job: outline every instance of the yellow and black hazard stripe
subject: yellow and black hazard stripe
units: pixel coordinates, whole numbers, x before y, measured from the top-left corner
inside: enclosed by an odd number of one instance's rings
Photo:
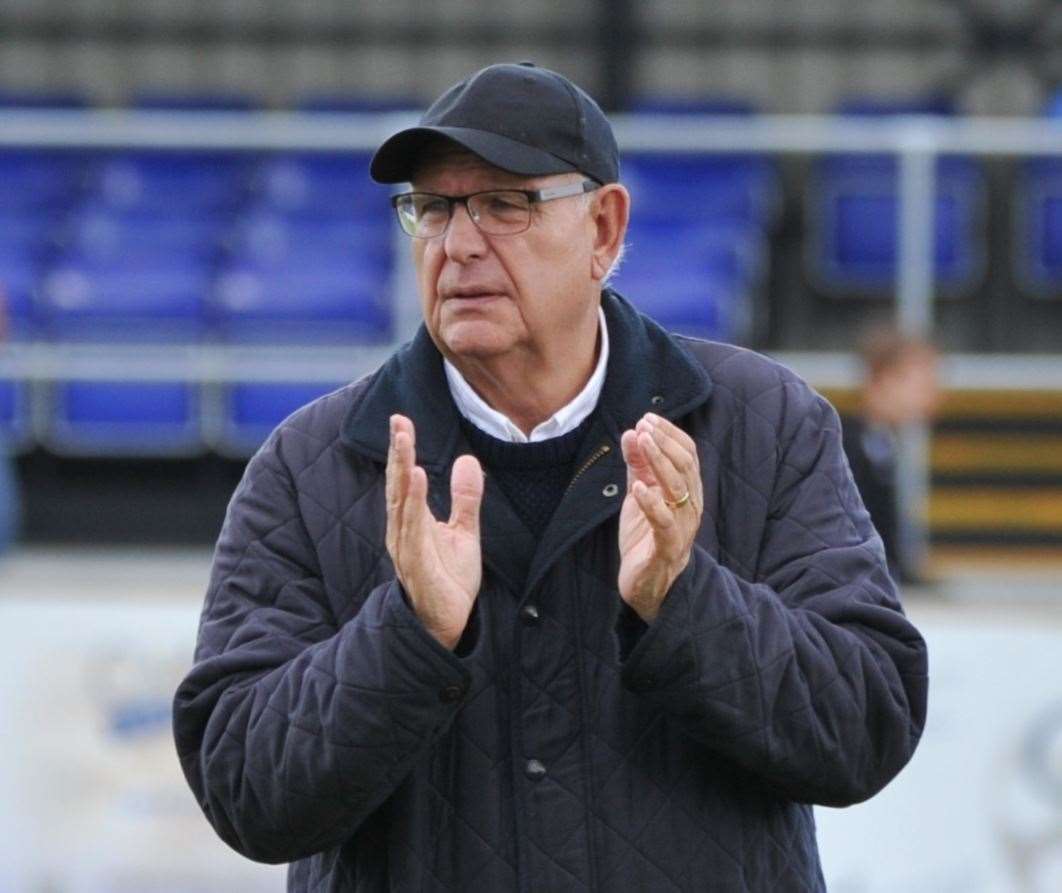
[[[956,390],[946,393],[931,436],[931,482],[928,522],[932,544],[951,547],[999,547],[1003,550],[1062,558],[1062,390]],[[857,395],[852,389],[826,392],[841,412],[855,411]]]

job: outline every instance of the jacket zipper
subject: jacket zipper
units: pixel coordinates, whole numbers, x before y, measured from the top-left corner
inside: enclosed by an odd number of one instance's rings
[[[586,713],[587,703],[586,682],[581,659],[576,666],[579,689],[580,743],[582,762],[586,770],[590,765],[590,757],[586,730],[588,726]],[[605,443],[597,447],[575,473],[565,491],[565,495],[570,491],[580,477],[595,463],[612,450],[611,444]],[[590,873],[590,890],[597,890],[596,865],[596,848],[593,823],[588,820],[586,824]],[[590,773],[584,773],[585,785],[586,807],[588,815],[596,815],[595,802],[592,780],[586,778]],[[576,624],[577,646],[581,654],[583,649],[580,624]]]
[[[610,444],[601,444],[594,452],[583,464],[576,472],[566,489],[565,494],[570,491],[580,476],[585,472],[597,461],[612,450]]]

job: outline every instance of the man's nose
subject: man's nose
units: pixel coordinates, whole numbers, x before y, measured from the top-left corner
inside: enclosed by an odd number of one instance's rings
[[[473,221],[466,205],[462,203],[455,203],[448,229],[444,237],[444,248],[447,256],[456,262],[465,263],[472,259],[483,257],[487,250],[487,244],[482,234]]]

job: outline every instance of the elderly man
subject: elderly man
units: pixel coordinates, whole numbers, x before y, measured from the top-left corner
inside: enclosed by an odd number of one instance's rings
[[[852,484],[833,409],[786,368],[747,350],[669,335],[603,284],[622,247],[629,207],[610,126],[591,97],[554,72],[528,65],[496,65],[447,90],[416,126],[385,141],[371,164],[377,181],[412,183],[393,203],[411,242],[425,322],[419,333],[376,372],[298,411],[278,428],[251,461],[230,506],[218,545],[193,668],[175,696],[175,733],[182,767],[209,820],[225,842],[255,860],[288,863],[291,891],[822,890],[811,804],[855,804],[879,791],[909,760],[924,726],[926,646],[902,612],[878,538]]]

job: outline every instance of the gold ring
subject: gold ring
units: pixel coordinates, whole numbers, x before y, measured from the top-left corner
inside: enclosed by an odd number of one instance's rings
[[[672,509],[676,509],[686,504],[690,499],[690,492],[688,488],[684,495],[678,500],[673,502],[668,500],[664,500],[667,506]]]

